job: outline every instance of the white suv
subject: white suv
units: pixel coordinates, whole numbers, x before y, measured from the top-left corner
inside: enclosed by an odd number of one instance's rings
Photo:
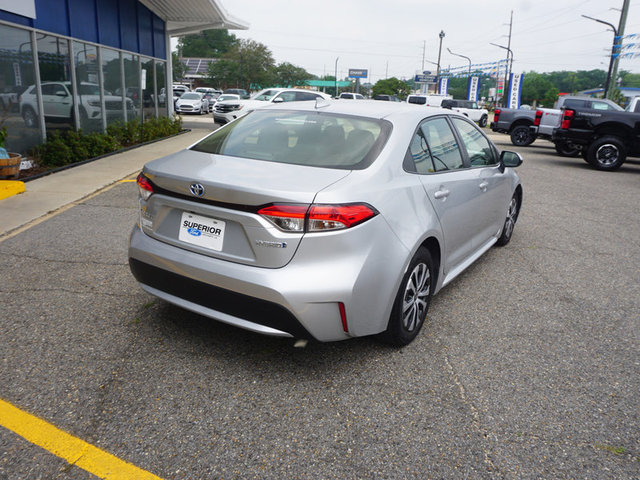
[[[315,100],[319,98],[328,100],[332,97],[323,93],[300,89],[271,88],[262,90],[247,100],[226,100],[216,102],[213,114],[215,123],[225,124],[245,115],[251,111],[269,104],[274,103]]]
[[[361,100],[359,99],[364,99],[364,96],[358,93],[344,92],[340,94],[339,98],[342,99],[356,99]]]
[[[488,111],[485,109],[478,106],[477,102],[469,100],[446,99],[441,102],[441,107],[453,110],[462,114],[478,124],[481,128],[487,126],[488,115]]]
[[[41,84],[42,98],[45,118],[49,121],[73,122],[73,99],[70,82],[44,82]],[[82,82],[78,90],[79,106],[79,111],[81,119],[96,120],[101,120],[101,109],[100,90],[97,84]],[[37,99],[35,85],[30,85],[20,97],[20,113],[27,127],[36,127],[38,122],[37,109]],[[123,100],[121,96],[114,96],[105,91],[105,107],[108,118],[122,118],[122,112]],[[125,98],[126,107],[131,117],[135,112],[133,101],[129,98]]]

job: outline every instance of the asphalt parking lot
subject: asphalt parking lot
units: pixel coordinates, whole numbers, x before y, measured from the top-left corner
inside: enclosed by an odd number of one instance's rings
[[[491,135],[501,148],[519,151],[526,161],[518,170],[524,185],[523,209],[510,245],[494,248],[434,298],[427,323],[416,341],[404,349],[392,349],[367,338],[295,349],[291,340],[260,336],[214,322],[151,297],[138,287],[127,266],[127,237],[137,217],[135,183],[120,183],[11,237],[0,240],[0,398],[105,451],[163,479],[572,479],[640,479],[640,162],[633,160],[614,173],[594,171],[581,158],[558,158],[550,143],[540,140],[526,148],[512,147],[506,135]],[[88,479],[96,477],[0,426],[0,479]],[[208,117],[184,119],[186,124],[212,121]]]

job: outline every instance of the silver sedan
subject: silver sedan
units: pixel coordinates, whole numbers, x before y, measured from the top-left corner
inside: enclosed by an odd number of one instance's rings
[[[512,235],[523,197],[519,176],[512,170],[523,162],[518,153],[500,152],[470,120],[450,111],[397,103],[368,101],[348,102],[322,100],[277,105],[258,110],[217,130],[187,150],[148,163],[138,177],[140,218],[130,237],[129,264],[135,278],[147,292],[199,314],[262,334],[332,342],[372,334],[398,347],[410,343],[422,328],[432,296],[494,245],[507,245]]]

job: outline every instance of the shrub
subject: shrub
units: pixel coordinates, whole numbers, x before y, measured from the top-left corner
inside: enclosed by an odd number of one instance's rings
[[[61,134],[57,131],[49,135],[46,142],[36,147],[32,153],[39,161],[42,166],[56,167],[100,156],[130,146],[179,133],[182,129],[182,121],[179,117],[174,120],[167,117],[162,117],[157,119],[151,119],[142,124],[137,118],[125,124],[118,122],[108,125],[106,133],[94,132],[85,135],[82,131],[69,130]]]
[[[73,162],[74,160],[73,150],[71,148],[64,140],[58,132],[56,132],[48,137],[48,141],[36,148],[36,155],[42,165],[53,167],[62,166]]]

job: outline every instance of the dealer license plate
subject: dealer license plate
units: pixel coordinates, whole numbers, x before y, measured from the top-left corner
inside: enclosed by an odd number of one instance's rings
[[[182,212],[179,234],[179,240],[192,244],[217,251],[222,251],[225,228],[225,223],[226,222],[187,212]]]

